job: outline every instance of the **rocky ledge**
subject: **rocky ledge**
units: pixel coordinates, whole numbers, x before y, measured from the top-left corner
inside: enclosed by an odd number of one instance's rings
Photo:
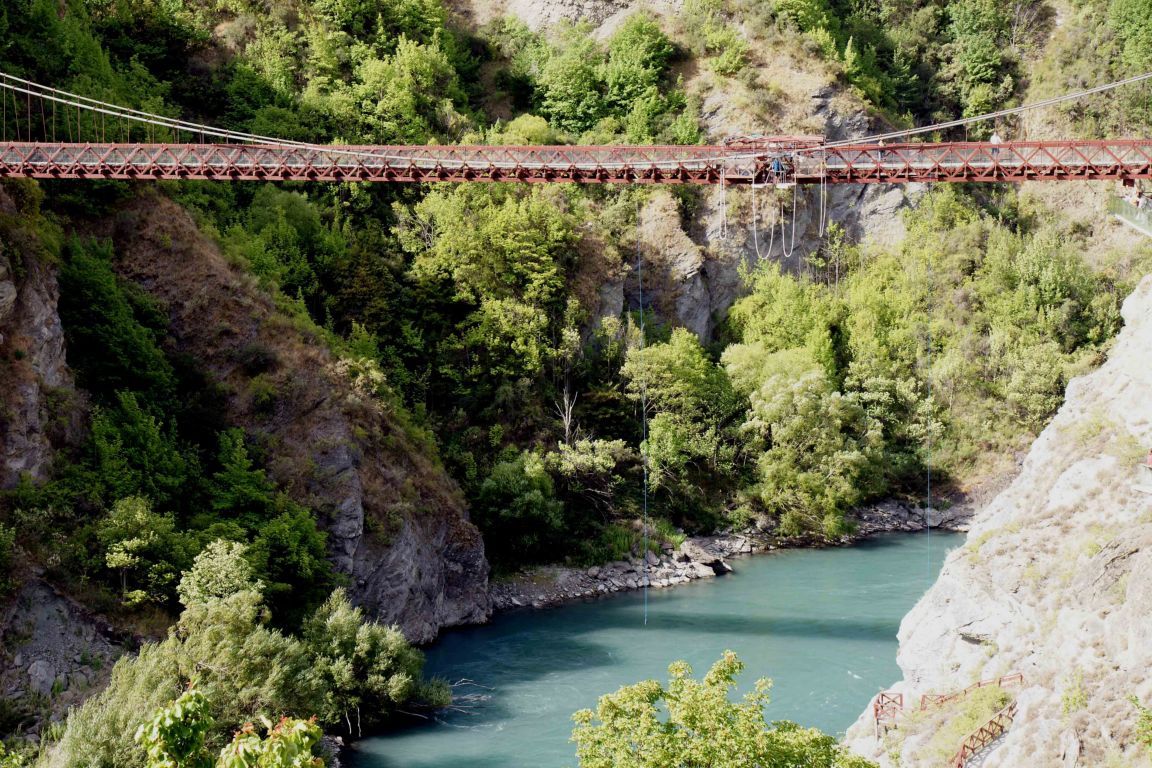
[[[845,545],[879,533],[923,531],[927,524],[934,529],[965,531],[972,512],[971,506],[965,503],[951,505],[948,509],[923,509],[897,500],[889,500],[856,510],[854,515],[857,525],[853,534],[836,541],[817,539],[793,539],[781,537],[768,530],[754,530],[746,533],[687,538],[678,548],[670,542],[663,542],[660,555],[649,551],[642,560],[639,551],[626,559],[587,568],[544,566],[526,569],[512,576],[492,580],[489,589],[491,604],[496,611],[524,608],[543,608],[574,600],[594,598],[642,588],[646,579],[649,587],[659,589],[671,587],[732,572],[736,568],[728,561],[735,558],[787,548]]]

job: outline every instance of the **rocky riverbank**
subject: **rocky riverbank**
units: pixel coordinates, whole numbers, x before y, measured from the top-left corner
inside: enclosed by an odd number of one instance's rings
[[[544,566],[526,569],[514,575],[492,580],[489,589],[492,606],[496,611],[548,607],[574,600],[597,598],[615,593],[641,589],[646,579],[650,588],[661,589],[730,573],[737,568],[729,561],[742,557],[789,548],[846,545],[879,533],[923,531],[927,524],[933,529],[965,531],[973,510],[969,503],[952,504],[948,509],[926,509],[893,500],[858,509],[854,515],[857,525],[853,534],[836,541],[812,539],[793,539],[777,536],[770,530],[753,529],[747,532],[688,538],[678,546],[663,541],[659,554],[650,551],[642,557],[638,551],[626,559],[590,567]]]

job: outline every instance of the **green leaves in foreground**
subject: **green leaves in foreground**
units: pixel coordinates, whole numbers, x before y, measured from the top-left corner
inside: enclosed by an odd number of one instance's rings
[[[322,768],[323,761],[311,753],[323,733],[314,722],[284,717],[275,725],[264,719],[263,725],[267,735],[263,738],[252,723],[244,725],[214,761],[206,745],[206,736],[213,723],[206,696],[191,688],[169,707],[163,709],[137,730],[135,738],[146,750],[148,768],[279,768]]]
[[[701,680],[693,679],[691,667],[682,660],[669,666],[670,681],[666,687],[653,680],[644,681],[601,697],[595,710],[581,710],[572,717],[576,723],[573,735],[581,768],[799,768],[868,768],[874,764],[847,752],[831,736],[784,721],[767,723],[763,709],[769,702],[770,680],[760,679],[740,702],[732,702],[728,696],[744,666],[733,651],[726,651]]]

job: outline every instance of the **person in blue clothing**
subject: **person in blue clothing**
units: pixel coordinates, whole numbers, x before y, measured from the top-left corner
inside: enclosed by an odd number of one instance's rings
[[[779,156],[774,156],[772,159],[770,168],[773,181],[779,183],[783,177],[783,165]]]

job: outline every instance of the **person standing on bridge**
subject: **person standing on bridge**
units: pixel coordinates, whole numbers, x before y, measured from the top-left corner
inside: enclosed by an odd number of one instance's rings
[[[993,146],[991,150],[991,155],[994,163],[998,163],[998,159],[1000,151],[999,146],[1003,141],[999,134],[994,130],[989,140]]]
[[[780,157],[778,155],[773,157],[771,163],[771,174],[773,182],[778,184],[782,182],[784,174],[783,169],[783,164]]]

